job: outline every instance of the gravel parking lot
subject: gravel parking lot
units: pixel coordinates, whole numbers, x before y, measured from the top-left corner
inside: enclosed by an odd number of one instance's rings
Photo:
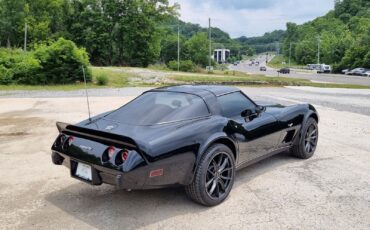
[[[108,185],[93,187],[69,177],[69,172],[65,167],[52,165],[50,157],[50,147],[57,133],[55,122],[60,121],[74,123],[87,117],[86,106],[83,91],[63,92],[36,91],[28,92],[0,92],[0,229],[121,229],[221,229],[370,229],[370,90],[323,89],[306,87],[292,88],[242,88],[245,92],[257,101],[272,101],[284,104],[308,102],[315,105],[320,115],[320,138],[315,156],[308,160],[301,160],[290,157],[287,153],[280,154],[237,172],[237,178],[229,198],[218,207],[206,208],[193,203],[185,197],[185,192],[180,188],[127,192]],[[90,90],[92,114],[96,114],[118,107],[143,92],[145,88]]]

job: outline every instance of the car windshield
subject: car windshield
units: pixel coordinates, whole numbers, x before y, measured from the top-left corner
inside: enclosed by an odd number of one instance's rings
[[[148,92],[140,96],[131,102],[127,104],[106,116],[107,119],[118,121],[122,123],[136,125],[151,125],[169,122],[171,122],[192,119],[209,115],[208,109],[204,101],[201,97],[186,93],[168,92]]]

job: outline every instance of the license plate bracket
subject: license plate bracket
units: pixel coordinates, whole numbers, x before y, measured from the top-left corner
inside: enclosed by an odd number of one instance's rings
[[[75,161],[71,160],[71,176],[75,178],[83,181],[88,183],[92,183],[93,179],[93,170],[92,166],[78,161]]]

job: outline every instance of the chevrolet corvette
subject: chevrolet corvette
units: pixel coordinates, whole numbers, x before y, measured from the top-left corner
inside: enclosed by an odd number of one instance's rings
[[[284,106],[277,104],[257,104],[237,88],[225,86],[195,85],[182,85],[151,89],[119,108],[85,120],[77,124],[57,123],[59,134],[52,146],[52,162],[57,165],[64,165],[69,168],[70,176],[92,185],[110,184],[122,189],[132,190],[143,189],[153,189],[174,186],[183,186],[189,198],[198,203],[207,206],[214,206],[224,201],[232,189],[237,170],[273,155],[289,150],[293,156],[303,159],[309,158],[314,154],[318,140],[318,126],[319,116],[314,106],[307,104]]]

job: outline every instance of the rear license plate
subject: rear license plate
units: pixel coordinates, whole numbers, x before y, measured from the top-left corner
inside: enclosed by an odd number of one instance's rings
[[[92,169],[90,165],[84,164],[79,162],[75,162],[77,163],[76,173],[75,171],[75,176],[76,176],[85,180],[92,181]]]

